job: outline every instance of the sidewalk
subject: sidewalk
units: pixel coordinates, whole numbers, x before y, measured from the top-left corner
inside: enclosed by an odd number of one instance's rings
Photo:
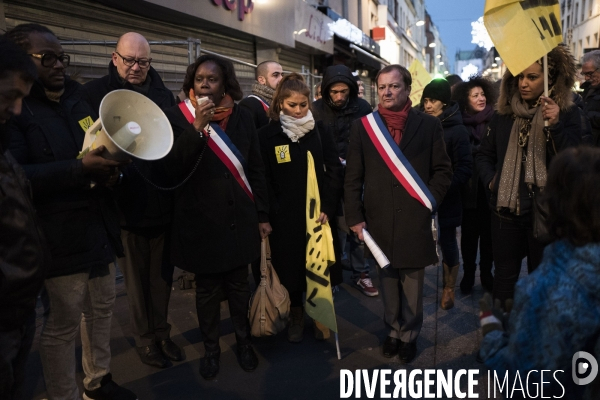
[[[259,366],[253,373],[244,372],[238,365],[235,354],[235,341],[226,303],[222,303],[221,371],[215,381],[204,381],[198,373],[199,361],[204,352],[195,312],[195,291],[174,288],[171,296],[169,320],[172,325],[171,338],[186,350],[187,359],[165,369],[159,369],[142,364],[137,355],[130,329],[127,296],[122,278],[117,281],[117,297],[113,317],[111,348],[112,352],[112,374],[116,382],[134,391],[140,400],[155,399],[205,399],[209,400],[262,399],[338,399],[340,394],[340,369],[408,369],[479,369],[478,398],[487,398],[486,368],[475,361],[481,338],[478,319],[478,302],[484,292],[477,277],[473,293],[464,296],[458,287],[462,274],[461,270],[457,283],[455,307],[447,312],[438,308],[442,290],[442,267],[431,266],[426,269],[424,293],[424,325],[418,340],[418,353],[416,359],[408,365],[400,364],[398,357],[387,359],[382,356],[380,346],[387,334],[382,320],[383,308],[381,296],[370,298],[359,292],[349,280],[349,273],[344,271],[345,280],[335,298],[342,360],[337,360],[334,337],[322,343],[314,339],[312,323],[307,318],[304,341],[299,344],[287,343],[285,332],[270,338],[255,338],[253,342],[259,358]],[[36,338],[29,361],[27,386],[33,399],[42,399],[46,397],[38,349],[42,320],[41,309],[38,309]],[[82,393],[81,347],[78,347],[78,382]],[[372,272],[374,285],[378,287],[378,280]],[[375,398],[380,398],[378,387]],[[181,272],[176,269],[175,279]],[[363,389],[362,398],[367,398]]]

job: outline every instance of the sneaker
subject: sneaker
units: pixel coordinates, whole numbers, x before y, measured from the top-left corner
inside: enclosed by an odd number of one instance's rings
[[[102,378],[100,387],[94,390],[89,390],[85,389],[83,397],[84,400],[137,400],[137,396],[129,390],[119,386],[112,379],[112,375],[109,373]]]
[[[378,289],[374,287],[372,282],[368,275],[367,274],[363,272],[358,280],[356,284],[360,291],[365,295],[370,297],[377,296],[379,293]]]

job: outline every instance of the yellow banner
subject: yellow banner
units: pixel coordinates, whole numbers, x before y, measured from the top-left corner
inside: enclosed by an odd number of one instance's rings
[[[484,14],[484,24],[500,56],[512,74],[516,76],[561,43],[562,39],[562,32],[559,0],[486,0]]]
[[[420,61],[415,59],[412,63],[409,68],[409,72],[411,73],[412,79],[411,91],[410,98],[414,106],[418,105],[421,101],[422,93],[425,87],[432,79],[428,72],[423,66]]]
[[[310,317],[320,322],[336,333],[337,326],[330,281],[330,268],[335,262],[335,255],[333,245],[333,237],[329,223],[321,225],[317,220],[320,215],[320,197],[312,154],[308,151],[307,156],[308,165],[307,180],[306,218],[307,234],[306,263],[306,273],[307,285],[305,309]]]

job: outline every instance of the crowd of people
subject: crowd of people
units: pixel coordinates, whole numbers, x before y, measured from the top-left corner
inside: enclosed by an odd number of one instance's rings
[[[120,36],[105,76],[82,85],[65,74],[70,61],[55,34],[43,25],[22,23],[0,38],[0,288],[0,398],[21,399],[27,358],[35,332],[35,306],[39,294],[45,310],[39,350],[49,399],[78,399],[76,337],[81,336],[84,399],[137,399],[135,394],[115,383],[110,372],[110,328],[115,295],[115,261],[124,275],[136,349],[142,363],[163,369],[186,354],[170,337],[168,313],[174,266],[194,274],[198,323],[205,349],[198,372],[206,380],[214,379],[220,371],[220,303],[227,300],[235,336],[238,362],[243,371],[255,371],[259,360],[252,346],[248,313],[250,294],[248,266],[259,283],[261,240],[269,239],[273,266],[292,301],[286,339],[295,344],[303,340],[305,322],[307,173],[312,155],[320,198],[317,222],[332,226],[336,263],[327,271],[333,288],[343,282],[342,269],[351,270],[351,282],[367,297],[382,296],[386,331],[381,354],[409,363],[417,356],[417,341],[423,322],[423,286],[426,266],[443,264],[442,310],[453,308],[461,253],[463,261],[462,293],[473,291],[478,253],[481,286],[504,306],[514,301],[515,309],[505,324],[486,329],[480,358],[496,370],[570,368],[570,355],[579,350],[599,353],[600,303],[594,286],[600,273],[600,219],[598,201],[600,114],[600,50],[584,55],[581,66],[585,89],[580,99],[572,90],[577,72],[575,60],[562,44],[548,53],[550,94],[546,97],[541,59],[516,76],[507,70],[499,86],[478,75],[465,80],[435,79],[424,88],[420,104],[410,102],[412,75],[401,65],[388,65],[375,76],[378,103],[375,109],[364,99],[364,84],[344,64],[327,67],[315,100],[301,74],[284,74],[282,66],[273,60],[258,64],[252,94],[244,98],[232,62],[214,55],[202,55],[188,67],[182,89],[183,97],[178,102],[151,64],[151,50],[146,38],[132,31]],[[103,145],[80,156],[87,126],[98,118],[99,106],[106,93],[125,88],[147,97],[163,110],[173,130],[174,146],[164,159],[116,161],[105,157]],[[390,261],[388,268],[379,267],[363,243],[367,231]],[[314,320],[315,339],[329,339],[329,328]],[[545,327],[558,327],[557,318],[571,327],[554,336]],[[529,276],[518,281],[522,263],[526,256]],[[546,354],[552,340],[564,351]],[[461,244],[457,240],[457,227],[461,227]],[[379,285],[370,277],[376,269]],[[548,221],[538,226],[540,214]]]

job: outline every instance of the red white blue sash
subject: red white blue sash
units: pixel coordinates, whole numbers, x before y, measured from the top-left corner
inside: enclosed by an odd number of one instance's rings
[[[258,99],[261,103],[265,112],[268,111],[269,107],[270,107],[269,104],[264,101],[264,100],[259,97],[255,95],[250,95],[247,97],[250,97]]]
[[[394,176],[410,195],[430,210],[434,214],[437,209],[437,204],[434,197],[427,186],[419,176],[393,139],[382,119],[379,113],[376,111],[360,119],[369,137],[375,146],[380,155]]]
[[[208,140],[208,146],[226,166],[244,191],[249,196],[252,201],[254,201],[252,190],[248,180],[246,172],[247,168],[247,164],[241,153],[233,143],[225,132],[221,129],[219,125],[211,122],[208,126],[209,135]],[[195,119],[195,109],[188,98],[183,102],[179,103],[179,108],[187,119],[191,124]]]

